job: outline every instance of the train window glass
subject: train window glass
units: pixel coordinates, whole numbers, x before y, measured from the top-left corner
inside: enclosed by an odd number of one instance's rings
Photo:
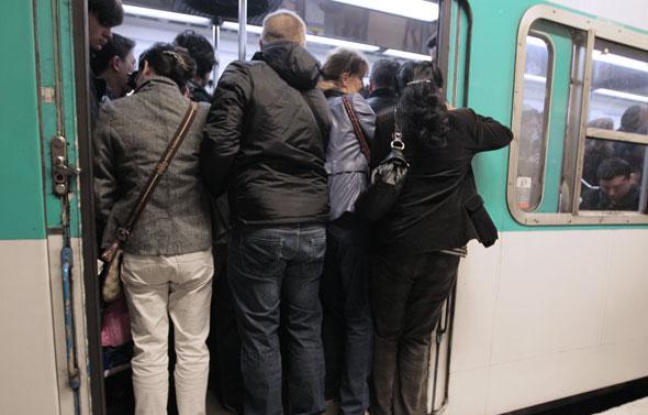
[[[547,143],[547,124],[545,120],[545,116],[549,102],[548,97],[548,84],[550,61],[550,44],[547,38],[538,35],[526,37],[526,53],[522,99],[523,110],[521,120],[521,128],[518,136],[519,144],[518,163],[515,190],[515,202],[517,207],[525,211],[534,211],[539,207],[542,195],[544,178],[545,158]]]
[[[597,39],[592,54],[593,61],[591,91],[589,108],[588,127],[615,130],[631,133],[648,134],[648,53],[627,47],[619,44]]]
[[[648,115],[648,53],[616,43],[596,38],[592,54],[592,74],[587,127],[581,181],[580,211],[605,210],[611,214],[621,211],[642,211],[645,206],[648,180],[647,173]]]
[[[512,215],[518,222],[529,225],[556,224],[607,224],[648,223],[646,209],[648,198],[648,51],[641,49],[648,39],[644,35],[569,12],[546,8],[533,10],[533,19],[524,20],[518,35],[518,58],[516,63],[514,105],[512,126],[516,137],[511,149],[507,198]]]
[[[585,148],[580,202],[579,207],[581,212],[592,211],[609,211],[608,215],[620,212],[639,212],[646,202],[646,186],[647,182],[646,171],[648,164],[646,160],[646,145],[635,143],[587,138]]]

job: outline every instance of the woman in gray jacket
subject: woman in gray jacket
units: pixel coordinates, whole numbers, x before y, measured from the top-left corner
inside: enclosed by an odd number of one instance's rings
[[[179,412],[183,415],[204,415],[209,356],[205,343],[209,329],[209,315],[213,268],[209,200],[199,177],[198,153],[208,108],[201,106],[185,139],[134,227],[124,250],[122,278],[127,299],[135,349],[132,363],[137,415],[166,413],[168,392],[168,357],[169,315],[173,321],[177,359],[175,370],[175,385]],[[109,246],[117,228],[123,225],[139,193],[174,135],[190,103],[181,90],[192,76],[194,64],[185,50],[168,44],[156,44],[139,57],[138,86],[134,95],[107,103],[101,110],[95,134],[95,191],[100,223],[104,225],[102,248]]]
[[[326,391],[329,396],[335,396],[342,414],[364,414],[369,405],[368,384],[373,334],[369,300],[366,228],[354,213],[354,206],[357,198],[367,187],[369,175],[369,146],[374,134],[375,116],[367,102],[357,93],[363,88],[363,79],[368,73],[368,62],[357,52],[346,49],[337,49],[329,55],[322,68],[323,80],[320,85],[327,98],[331,112],[332,125],[326,155],[326,168],[328,175],[330,210],[330,222],[327,228],[327,245],[321,294],[324,312],[323,333],[326,367]],[[353,119],[358,120],[355,129]]]

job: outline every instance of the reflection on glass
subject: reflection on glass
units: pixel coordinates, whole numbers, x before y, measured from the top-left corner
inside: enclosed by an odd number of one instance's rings
[[[549,52],[547,43],[538,37],[528,36],[527,40],[526,57],[523,90],[523,108],[519,140],[518,166],[515,187],[515,202],[517,207],[525,211],[533,211],[537,209],[540,203],[542,196],[546,142],[546,134],[544,122],[544,112],[546,100],[546,84]]]
[[[581,193],[580,210],[590,210],[639,211],[641,206],[645,205],[646,181],[644,176],[645,156],[640,162],[638,168],[633,166],[625,159],[614,155],[601,160],[596,167],[596,185],[589,186]],[[645,155],[645,146],[641,145],[640,151]],[[627,143],[614,143],[618,145]],[[605,141],[603,140],[590,140],[594,141]]]
[[[612,119],[614,124],[611,129],[626,132],[642,134],[648,134],[648,53],[621,45],[598,39],[595,44],[595,49],[593,53],[593,71],[589,113],[589,121],[603,118]]]

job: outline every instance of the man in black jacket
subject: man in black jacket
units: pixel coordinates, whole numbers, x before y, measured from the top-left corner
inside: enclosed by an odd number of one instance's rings
[[[227,273],[233,296],[242,340],[241,363],[244,385],[244,411],[246,415],[282,414],[282,361],[278,333],[281,327],[286,332],[285,356],[288,405],[293,414],[311,414],[324,412],[324,367],[320,333],[322,314],[318,295],[326,242],[325,222],[328,216],[327,175],[324,167],[326,142],[330,124],[327,103],[321,91],[316,88],[320,68],[315,58],[304,49],[306,28],[299,16],[286,10],[280,10],[265,17],[261,39],[261,49],[250,62],[237,61],[229,65],[220,79],[206,124],[201,153],[201,169],[206,186],[216,196],[228,191],[233,225],[230,241]]]
[[[88,39],[91,57],[100,50],[109,42],[112,37],[112,28],[121,24],[123,20],[123,8],[121,0],[88,0]],[[99,78],[91,70],[89,87],[90,95],[91,120],[93,124],[97,117],[99,110],[99,104],[105,89],[105,82]]]

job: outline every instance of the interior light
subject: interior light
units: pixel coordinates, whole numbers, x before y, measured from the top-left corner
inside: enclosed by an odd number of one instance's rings
[[[648,103],[648,97],[640,95],[602,88],[598,88],[593,91],[594,94],[600,95],[632,101],[637,102]]]
[[[633,59],[623,56],[610,53],[604,53],[599,50],[593,50],[593,58],[595,61],[607,63],[614,65],[642,71],[644,72],[648,72],[648,62]]]
[[[165,20],[175,22],[187,23],[205,26],[212,26],[212,21],[208,18],[186,14],[171,12],[148,8],[132,6],[130,5],[123,5],[124,12],[129,15],[139,16]]]
[[[525,73],[524,76],[524,80],[534,82],[542,83],[546,83],[546,77],[541,76],[537,75],[529,74]]]
[[[378,46],[371,45],[353,42],[332,38],[308,34],[306,36],[308,42],[338,47],[344,47],[369,52],[375,52],[379,50]],[[231,22],[224,22],[221,27],[226,30],[237,31],[239,30],[239,25]],[[262,30],[262,26],[247,25],[247,31],[256,34],[261,34]]]
[[[527,45],[531,45],[536,46],[547,48],[547,42],[538,37],[532,36],[528,36],[527,35],[526,40]]]
[[[381,49],[377,46],[353,42],[327,37],[315,35],[307,34],[306,37],[308,42],[326,45],[330,46],[343,47],[368,52],[375,52]]]
[[[401,58],[409,60],[416,60],[431,61],[432,57],[428,55],[419,54],[393,49],[388,49],[383,52],[384,55]]]
[[[238,31],[239,29],[239,25],[238,23],[228,22],[223,22],[221,26],[222,29],[234,31]],[[262,30],[262,26],[250,25],[246,25],[246,31],[252,33],[257,34],[261,34]]]
[[[439,9],[437,4],[430,1],[420,0],[333,0],[333,1],[363,8],[401,16],[413,19],[431,22],[438,19]]]

